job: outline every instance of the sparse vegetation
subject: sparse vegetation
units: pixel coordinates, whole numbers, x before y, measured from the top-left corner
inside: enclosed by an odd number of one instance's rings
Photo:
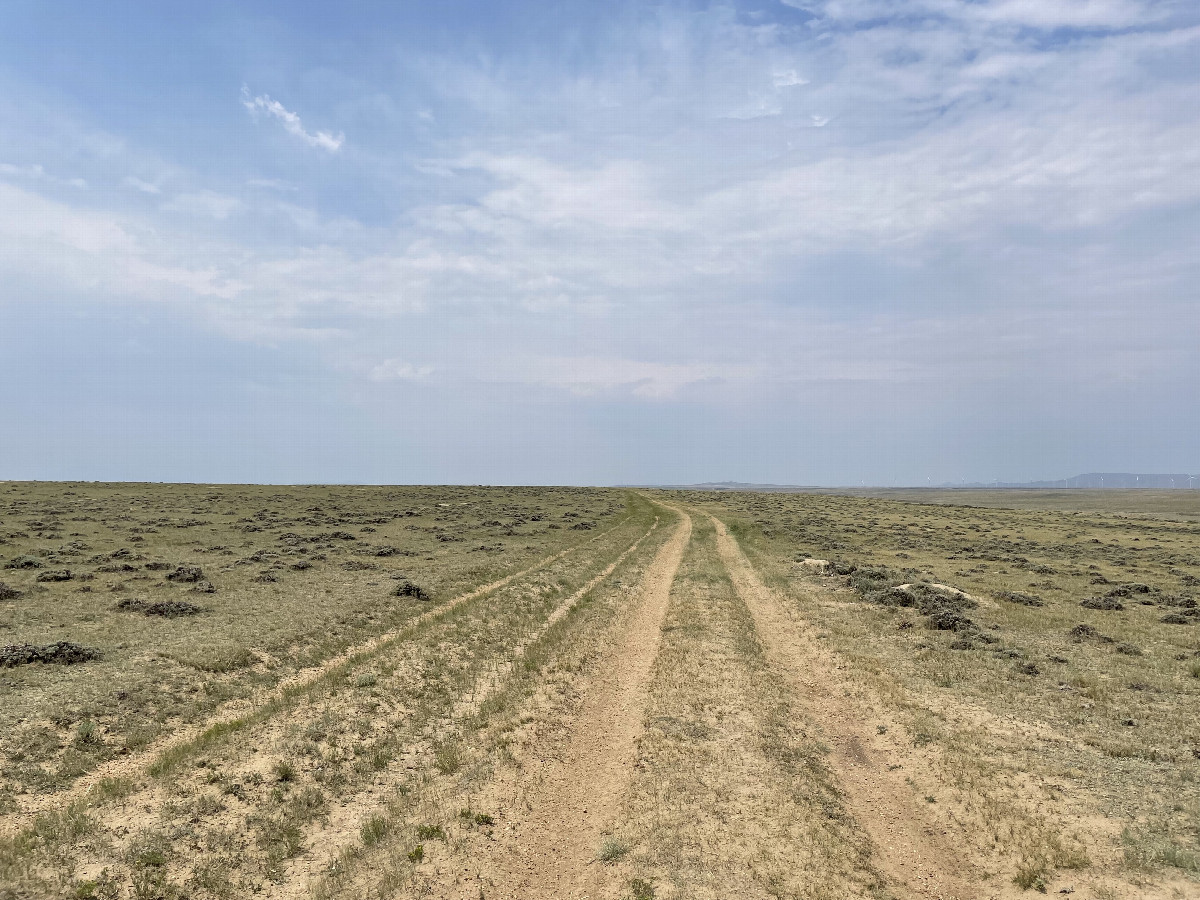
[[[200,486],[0,485],[0,621],[9,642],[0,655],[0,817],[14,824],[0,841],[0,883],[33,896],[240,898],[318,874],[317,896],[409,894],[413,883],[433,885],[521,835],[530,809],[527,774],[557,767],[597,685],[618,665],[617,640],[646,594],[642,582],[675,525],[673,515],[641,495],[595,490],[424,488],[211,488]],[[767,889],[777,896],[898,894],[843,777],[845,753],[864,752],[964,861],[1024,891],[1127,882],[1196,885],[1200,840],[1193,823],[1200,804],[1200,537],[1173,506],[1170,515],[921,504],[869,497],[678,493],[661,498],[692,510],[692,539],[674,583],[647,691],[636,758],[598,842],[593,831],[579,852],[614,897],[718,897]],[[805,651],[829,662],[821,678],[860,727],[861,750],[848,749],[764,648],[763,636],[716,548],[709,510],[726,522],[756,571],[806,629]]]

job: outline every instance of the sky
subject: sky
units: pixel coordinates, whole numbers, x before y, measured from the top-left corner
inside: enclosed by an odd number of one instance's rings
[[[0,35],[0,479],[381,483],[596,484],[734,481],[838,485],[911,485],[1060,478],[1086,471],[1200,472],[1200,6],[1192,0],[807,0],[730,2],[170,2],[7,0]]]

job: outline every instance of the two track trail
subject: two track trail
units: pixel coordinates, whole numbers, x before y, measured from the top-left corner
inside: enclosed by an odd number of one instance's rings
[[[495,887],[486,896],[527,900],[578,900],[599,896],[603,874],[595,859],[603,835],[618,813],[636,763],[636,743],[641,730],[649,680],[661,639],[661,628],[669,604],[672,585],[691,537],[692,521],[684,511],[666,507],[680,517],[674,533],[659,550],[642,581],[640,600],[587,688],[576,722],[561,755],[539,761],[528,773],[533,785],[528,791],[524,811],[514,814],[511,826],[484,850],[487,858],[472,861],[480,870],[490,870]],[[479,896],[448,885],[438,897]]]
[[[948,900],[966,900],[974,896],[971,873],[905,781],[904,769],[889,766],[876,730],[854,700],[830,653],[819,644],[810,625],[792,616],[772,591],[763,583],[724,524],[713,517],[719,552],[736,590],[751,613],[768,659],[792,685],[796,703],[819,724],[831,748],[830,763],[845,794],[848,808],[869,835],[877,848],[876,866],[900,896]]]
[[[265,889],[263,896],[269,900],[276,898],[300,898],[308,896],[310,885],[329,869],[341,850],[359,839],[363,823],[380,807],[379,799],[373,792],[359,794],[333,811],[327,823],[307,837],[305,851],[292,862],[283,878]],[[657,517],[650,529],[622,552],[605,567],[555,608],[539,627],[516,645],[508,658],[484,675],[471,691],[469,697],[456,705],[441,726],[445,727],[465,719],[477,712],[490,696],[501,687],[515,666],[519,664],[529,647],[558,622],[568,615],[577,605],[620,567],[659,526]],[[379,790],[383,785],[376,784],[375,789]]]
[[[511,583],[544,569],[589,543],[602,539],[623,525],[623,520],[611,528],[575,545],[546,556],[519,570],[465,592],[416,616],[403,624],[353,646],[315,666],[302,669],[283,679],[271,688],[250,697],[230,702],[204,721],[178,729],[136,752],[112,758],[76,780],[68,789],[26,799],[16,811],[0,820],[0,835],[12,834],[29,824],[40,813],[53,809],[60,809],[85,798],[101,782],[110,779],[140,779],[162,757],[201,739],[208,731],[240,721],[270,715],[273,709],[342,668],[349,668],[385,650],[465,604],[498,591]]]

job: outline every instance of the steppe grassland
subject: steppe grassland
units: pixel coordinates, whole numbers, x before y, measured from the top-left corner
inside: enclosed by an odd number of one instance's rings
[[[18,819],[25,800],[68,788],[76,778],[192,723],[205,721],[230,701],[257,695],[286,676],[404,623],[462,593],[565,548],[584,549],[617,525],[611,540],[646,531],[650,507],[619,492],[542,489],[392,488],[222,488],[175,486],[7,485],[3,520],[4,562],[19,563],[2,574],[17,596],[2,602],[5,645],[69,640],[101,651],[101,660],[76,666],[34,665],[3,669],[4,775],[9,818]],[[81,821],[91,800],[101,805],[140,786],[111,778],[94,787],[71,820],[41,821],[6,849],[7,875],[24,879],[69,878],[77,861],[96,854],[97,825]],[[537,597],[559,594],[590,569],[590,557],[562,565],[530,590]],[[116,607],[123,601],[192,603],[200,614],[167,618]],[[180,565],[203,568],[202,580],[167,581]],[[284,785],[294,781],[297,765],[283,758],[276,776]],[[334,676],[358,678],[367,689],[377,673],[340,670]],[[38,573],[71,570],[68,581],[38,581]],[[419,585],[421,596],[393,596],[398,585]],[[285,827],[276,842],[291,848],[296,830]],[[382,765],[390,749],[372,747],[373,764]],[[63,863],[48,877],[36,860]],[[309,820],[322,804],[309,793]],[[265,868],[280,852],[267,846]],[[355,661],[359,668],[377,661],[369,657]],[[193,762],[185,752],[171,763]]]
[[[1195,497],[1143,497],[1149,512],[1134,514],[1139,497],[1128,493],[1049,495],[1042,510],[1022,491],[1023,510],[999,508],[1008,491],[985,496],[996,508],[902,502],[881,498],[778,494],[686,494],[681,498],[728,520],[755,566],[804,618],[822,627],[825,638],[851,666],[851,675],[892,706],[914,744],[936,749],[936,777],[911,788],[932,798],[975,839],[970,851],[982,870],[1037,889],[1086,877],[1112,896],[1133,896],[1156,879],[1191,881],[1177,896],[1186,896],[1200,871],[1200,624],[1195,601],[1200,592],[1200,504]],[[920,612],[921,582],[955,587],[973,597],[943,631]],[[814,558],[839,564],[831,569],[806,561]]]

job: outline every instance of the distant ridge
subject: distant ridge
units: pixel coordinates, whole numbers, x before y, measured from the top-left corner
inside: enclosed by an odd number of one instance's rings
[[[1003,482],[945,483],[934,486],[933,489],[1014,489],[1153,490],[1200,489],[1200,475],[1137,473],[1087,473],[1064,479],[1015,483]],[[723,481],[693,484],[659,485],[626,485],[632,487],[689,490],[765,492],[835,492],[843,490],[887,490],[885,486],[846,486],[840,487],[768,484]],[[893,489],[930,489],[929,485],[897,486]]]
[[[978,487],[1044,489],[1086,489],[1095,490],[1118,489],[1200,489],[1200,475],[1174,474],[1102,473],[1089,473],[1058,480],[1017,483],[1002,483],[959,485],[943,485],[947,487]]]

